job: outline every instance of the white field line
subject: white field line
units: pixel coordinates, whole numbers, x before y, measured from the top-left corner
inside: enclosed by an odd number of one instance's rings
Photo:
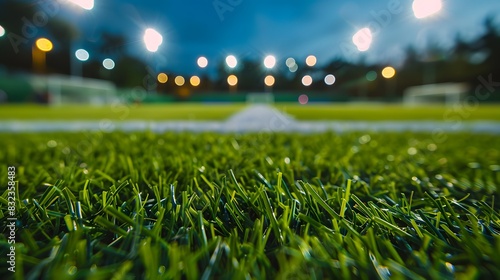
[[[500,122],[488,121],[466,121],[458,123],[453,123],[442,121],[298,121],[287,119],[269,119],[265,122],[257,121],[236,122],[232,121],[145,121],[141,120],[129,121],[108,121],[104,122],[98,121],[0,121],[0,132],[39,132],[62,131],[74,132],[83,131],[151,131],[159,133],[169,131],[179,131],[202,132],[209,131],[229,133],[234,132],[301,132],[305,133],[330,131],[337,132],[362,131],[395,131],[432,132],[436,131],[451,132],[457,132],[461,131],[479,133],[500,134]]]

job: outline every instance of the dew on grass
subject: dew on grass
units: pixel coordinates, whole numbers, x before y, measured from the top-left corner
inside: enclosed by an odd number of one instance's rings
[[[47,146],[50,148],[55,148],[57,146],[57,142],[55,140],[51,140],[47,142]]]
[[[427,149],[430,151],[436,151],[437,147],[437,145],[433,143],[431,143],[427,145]]]
[[[284,160],[285,164],[290,164],[290,158],[286,157]]]
[[[364,144],[368,144],[366,143],[370,142],[371,138],[371,136],[367,134],[368,135],[365,135],[361,136],[358,140],[359,143],[363,145]]]
[[[158,273],[160,274],[164,274],[166,270],[165,265],[164,267],[163,265],[158,268]]]
[[[206,169],[205,166],[202,166],[197,169],[202,173],[205,172]]]
[[[417,153],[417,149],[414,147],[410,147],[407,151],[408,154],[411,155],[416,155]]]

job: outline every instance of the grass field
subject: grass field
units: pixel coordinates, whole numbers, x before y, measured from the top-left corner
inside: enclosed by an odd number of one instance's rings
[[[151,105],[143,104],[139,105],[131,104],[110,105],[101,107],[83,106],[74,106],[54,107],[31,105],[8,105],[0,106],[0,120],[99,120],[103,119],[120,120],[222,120],[244,108],[246,104],[215,104],[185,103],[183,104]],[[275,104],[276,108],[293,116],[299,120],[366,120],[370,121],[391,120],[435,120],[442,121],[447,119],[474,120],[491,120],[500,121],[500,105],[482,105],[478,107],[472,107],[465,105],[453,108],[438,106],[427,106],[405,107],[398,104],[390,105],[371,105],[347,104],[321,105],[313,104],[309,105],[287,104]]]
[[[181,133],[155,134],[147,132],[125,134],[112,133],[0,134],[0,183],[7,186],[9,165],[15,166],[17,186],[16,279],[455,279],[498,279],[500,275],[500,208],[498,199],[500,178],[500,140],[498,136],[465,133],[444,135],[438,141],[429,134],[390,133],[370,134],[356,133],[337,135],[332,133],[310,134],[258,134],[222,135],[211,133]],[[5,190],[0,198],[2,230],[7,225],[8,194]],[[5,257],[9,249],[6,238],[2,235],[0,242],[1,273],[7,272]]]

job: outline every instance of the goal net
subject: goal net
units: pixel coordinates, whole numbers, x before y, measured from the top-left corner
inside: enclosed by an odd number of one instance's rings
[[[105,105],[117,100],[117,93],[116,86],[111,82],[103,80],[75,77],[54,75],[52,76],[35,76],[31,78],[31,83],[35,91],[39,94],[48,94],[48,103],[52,105],[75,104]]]
[[[414,105],[434,103],[437,104],[444,104],[450,106],[458,104],[464,100],[469,89],[467,85],[463,83],[443,83],[441,84],[430,84],[410,87],[405,90],[403,96],[403,104],[408,105]]]

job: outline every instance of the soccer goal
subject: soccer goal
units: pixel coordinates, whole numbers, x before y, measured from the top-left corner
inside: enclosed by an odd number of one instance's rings
[[[103,80],[93,79],[78,77],[73,77],[57,75],[50,76],[33,76],[30,82],[37,93],[48,94],[48,103],[52,105],[75,104],[104,105],[117,100],[117,93],[116,86],[111,82]]]
[[[417,105],[433,103],[436,104],[444,104],[448,106],[452,106],[458,104],[464,100],[469,89],[468,85],[463,83],[443,83],[439,84],[430,84],[410,87],[405,90],[403,96],[403,104],[408,105]]]

